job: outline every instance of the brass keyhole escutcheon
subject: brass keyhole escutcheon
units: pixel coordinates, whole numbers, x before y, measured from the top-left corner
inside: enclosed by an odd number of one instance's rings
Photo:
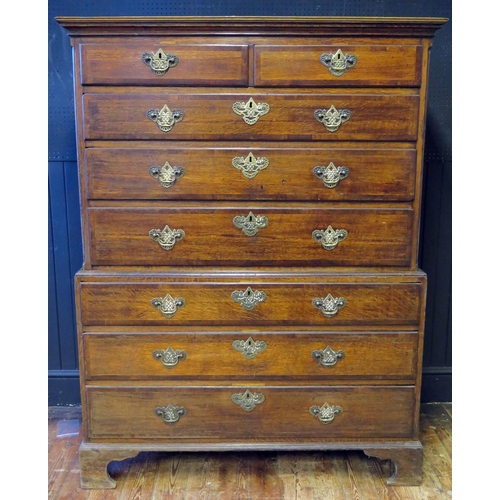
[[[246,102],[235,102],[232,107],[233,111],[238,115],[242,117],[245,123],[249,125],[253,125],[263,116],[269,112],[270,108],[269,104],[265,103],[257,103],[251,98]]]
[[[246,290],[234,291],[232,292],[231,297],[234,301],[240,304],[244,309],[248,311],[252,311],[258,304],[265,301],[268,295],[265,292],[257,290],[253,290],[248,286]]]
[[[260,215],[255,216],[251,211],[247,216],[237,216],[233,218],[233,223],[237,228],[242,229],[243,233],[248,236],[254,236],[258,233],[260,229],[267,227],[268,223],[268,218],[264,216]]]
[[[269,161],[266,157],[262,157],[256,158],[251,151],[247,157],[236,157],[232,159],[232,165],[236,168],[241,171],[244,176],[248,179],[252,179],[256,177],[258,173],[268,167]]]
[[[160,48],[156,53],[150,52],[143,53],[141,58],[144,63],[151,68],[155,75],[159,76],[163,76],[169,69],[174,67],[178,65],[179,60],[178,56],[172,54],[166,53]]]
[[[231,399],[234,403],[238,405],[245,411],[249,412],[254,410],[257,405],[262,404],[265,400],[265,396],[260,393],[253,393],[249,390],[246,390],[245,393],[236,393],[231,395]]]

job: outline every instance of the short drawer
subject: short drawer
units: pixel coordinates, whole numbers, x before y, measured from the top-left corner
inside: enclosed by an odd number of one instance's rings
[[[293,438],[317,440],[325,439],[330,440],[346,438],[400,438],[412,436],[415,404],[414,387],[364,387],[232,385],[207,387],[180,386],[162,387],[86,387],[89,422],[89,439],[112,439],[170,441],[237,439],[243,441],[264,441],[268,439]]]
[[[248,86],[248,45],[214,44],[179,44],[141,37],[132,43],[125,41],[113,44],[101,43],[80,43],[81,73],[81,84],[86,85],[133,85],[166,86],[196,85],[201,86]]]
[[[385,283],[382,278],[376,283],[325,281],[321,283],[311,283],[306,281],[284,282],[278,279],[261,282],[250,279],[236,279],[232,282],[217,282],[209,277],[202,281],[192,282],[142,281],[140,275],[135,278],[125,276],[120,280],[101,282],[84,282],[79,285],[82,325],[110,326],[187,325],[212,325],[216,326],[231,325],[316,325],[334,328],[349,325],[419,325],[422,299],[424,291],[423,283]]]
[[[411,262],[413,212],[412,208],[316,208],[312,205],[302,205],[296,208],[246,204],[237,208],[233,206],[199,206],[173,205],[169,208],[93,208],[89,209],[91,233],[91,261],[93,265],[119,265],[123,266],[144,265],[272,265],[408,266]]]
[[[334,86],[420,86],[421,79],[422,45],[340,45],[255,45],[255,81],[257,86],[271,87],[276,86],[319,86],[323,87]]]
[[[324,332],[252,332],[235,330],[231,332],[205,332],[131,333],[123,332],[103,333],[85,332],[83,338],[86,380],[133,380],[152,381],[207,378],[224,379],[287,378],[344,380],[349,379],[395,379],[414,382],[417,360],[417,332],[340,332],[335,334]]]
[[[181,139],[186,140],[313,140],[324,141],[347,140],[414,141],[417,137],[419,98],[418,94],[376,94],[375,90],[364,93],[350,93],[346,89],[314,94],[293,93],[289,92],[260,94],[229,92],[209,93],[166,89],[160,94],[154,89],[137,89],[137,93],[88,93],[84,95],[85,139],[122,140],[154,139],[159,140]],[[254,117],[253,111],[247,109],[257,110],[256,122],[245,116]],[[236,113],[233,106],[239,106]]]
[[[329,148],[316,145],[306,149],[283,143],[280,148],[246,147],[186,147],[180,144],[170,148],[86,148],[85,161],[89,199],[226,200],[249,200],[360,201],[411,201],[415,196],[416,149],[344,148]]]

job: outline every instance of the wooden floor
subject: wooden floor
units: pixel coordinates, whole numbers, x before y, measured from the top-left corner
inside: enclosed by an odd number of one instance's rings
[[[152,499],[193,500],[359,500],[398,499],[427,500],[451,499],[452,491],[451,467],[452,443],[451,404],[428,404],[422,406],[421,427],[421,438],[424,448],[424,481],[421,487],[387,487],[384,480],[391,475],[391,462],[366,457],[362,451],[338,452],[185,453],[141,453],[133,459],[110,463],[110,474],[117,482],[116,490],[80,490],[79,485],[78,450],[81,440],[79,410],[74,408],[49,408],[48,437],[49,456],[48,499],[53,500],[101,499],[106,500],[148,500]]]

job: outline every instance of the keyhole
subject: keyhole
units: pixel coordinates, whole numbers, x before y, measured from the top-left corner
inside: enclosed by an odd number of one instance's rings
[[[340,54],[337,54],[337,59],[340,60],[341,56]]]
[[[159,59],[163,58],[162,57],[161,51],[158,55]]]

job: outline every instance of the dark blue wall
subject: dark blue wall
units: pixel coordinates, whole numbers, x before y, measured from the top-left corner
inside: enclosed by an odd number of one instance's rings
[[[73,287],[73,276],[81,265],[82,259],[78,196],[71,54],[70,42],[65,32],[53,19],[57,16],[121,16],[130,15],[153,16],[263,15],[270,16],[403,16],[446,17],[450,20],[436,35],[432,49],[425,159],[422,240],[420,265],[429,275],[428,302],[424,356],[424,375],[422,397],[423,401],[451,401],[451,88],[451,0],[416,1],[388,0],[336,0],[324,1],[288,0],[284,1],[270,0],[169,1],[109,0],[105,1],[49,0],[49,121],[48,125],[49,217],[49,258],[48,273],[49,295],[49,405],[79,404],[77,350]]]

